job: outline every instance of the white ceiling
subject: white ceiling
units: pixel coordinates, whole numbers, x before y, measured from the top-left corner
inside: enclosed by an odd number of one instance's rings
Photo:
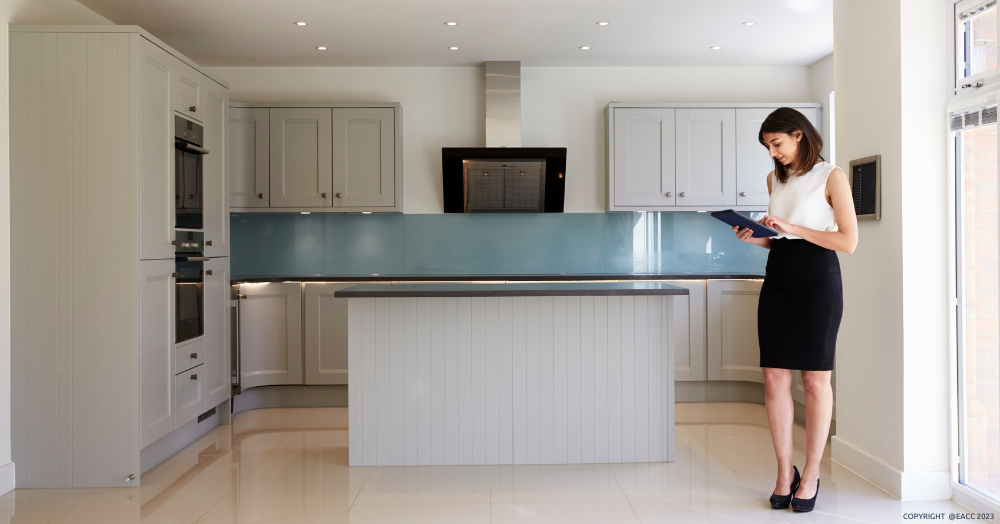
[[[538,66],[808,65],[833,51],[832,0],[162,0],[78,0],[116,24],[138,24],[203,66],[449,66],[478,65],[487,60],[520,60],[525,67]],[[296,20],[309,23],[304,28],[293,25]],[[447,21],[459,22],[454,28],[443,24]],[[595,24],[599,21],[611,22],[606,28]],[[757,22],[751,28],[742,24],[747,21]],[[326,52],[314,49],[326,45]]]

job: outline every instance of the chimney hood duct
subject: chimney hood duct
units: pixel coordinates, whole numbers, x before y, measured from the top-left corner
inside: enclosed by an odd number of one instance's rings
[[[521,106],[520,61],[486,61],[485,66],[485,86],[486,114],[485,123],[486,147],[521,147]]]

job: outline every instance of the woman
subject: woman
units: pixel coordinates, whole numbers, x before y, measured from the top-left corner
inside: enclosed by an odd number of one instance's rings
[[[753,238],[751,229],[733,227],[740,240],[770,249],[758,307],[758,331],[761,365],[765,384],[765,405],[778,465],[778,478],[770,501],[773,508],[782,509],[792,506],[795,511],[812,511],[819,488],[820,464],[827,440],[833,405],[833,397],[830,381],[837,335],[843,311],[841,274],[836,250],[852,254],[858,242],[857,224],[849,182],[843,170],[824,161],[819,154],[823,145],[822,138],[804,115],[791,108],[779,108],[764,119],[758,139],[769,151],[776,167],[766,178],[770,197],[768,212],[759,222],[778,231],[779,235],[769,238]],[[806,463],[801,475],[793,464],[793,428],[794,408],[791,394],[792,370],[800,370],[805,392],[807,446]]]

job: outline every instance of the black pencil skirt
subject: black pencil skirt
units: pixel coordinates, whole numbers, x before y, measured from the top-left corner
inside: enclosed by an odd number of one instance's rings
[[[802,239],[783,239],[773,239],[767,261],[765,278],[760,292],[758,310],[758,334],[761,367],[801,370],[832,370],[837,336],[843,313],[842,281],[838,258],[835,252]]]

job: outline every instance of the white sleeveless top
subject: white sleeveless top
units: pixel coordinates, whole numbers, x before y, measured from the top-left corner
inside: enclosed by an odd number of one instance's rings
[[[781,183],[773,173],[771,177],[771,191],[768,209],[768,215],[779,217],[792,224],[820,231],[838,231],[833,208],[826,200],[825,189],[830,174],[837,166],[821,161],[805,174],[796,177],[790,169],[787,182]],[[773,238],[784,238],[795,239],[802,238],[791,234],[783,233]]]

